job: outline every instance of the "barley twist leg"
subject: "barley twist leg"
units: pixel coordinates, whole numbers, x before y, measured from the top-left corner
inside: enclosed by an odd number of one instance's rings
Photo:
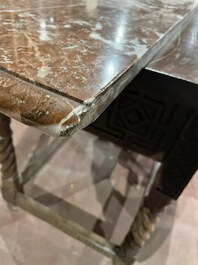
[[[15,203],[15,199],[17,191],[21,191],[22,193],[22,185],[20,185],[19,180],[19,176],[17,170],[16,156],[12,140],[12,132],[10,126],[10,118],[0,113],[0,156],[1,172],[2,184],[1,188],[3,197],[7,202],[14,205]]]
[[[131,228],[122,245],[116,249],[116,255],[113,262],[114,265],[132,265],[135,261],[135,259],[140,250],[144,245],[150,237],[151,234],[154,230],[156,222],[159,218],[159,214],[163,211],[165,207],[171,203],[171,198],[165,195],[158,190],[155,185],[151,190],[148,196],[144,200],[140,209],[133,223]]]

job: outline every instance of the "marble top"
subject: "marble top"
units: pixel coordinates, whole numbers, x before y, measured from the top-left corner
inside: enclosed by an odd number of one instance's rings
[[[60,135],[66,136],[94,121],[102,112],[151,59],[177,35],[181,32],[183,28],[190,20],[197,9],[198,0],[144,0],[140,1],[134,0],[59,0],[55,1],[49,0],[23,0],[11,1],[1,0],[0,7],[0,31],[1,35],[0,50],[0,111],[26,124],[36,127],[45,132],[56,136]]]
[[[188,24],[186,28],[178,38],[175,42],[170,45],[157,55],[152,61],[146,68],[148,70],[157,72],[164,75],[168,75],[173,77],[197,84],[198,84],[198,12],[192,21]]]

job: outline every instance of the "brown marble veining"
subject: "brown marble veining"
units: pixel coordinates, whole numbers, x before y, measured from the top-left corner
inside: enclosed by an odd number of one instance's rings
[[[0,111],[11,117],[12,117],[27,125],[38,127],[38,124],[40,129],[56,135],[58,135],[63,128],[66,130],[68,125],[72,131],[72,124],[74,128],[77,125],[79,120],[83,114],[83,110],[85,106],[68,99],[66,100],[65,98],[51,92],[35,86],[31,84],[27,84],[23,81],[19,79],[15,78],[4,72],[0,71]],[[78,108],[82,111],[78,114],[73,110]]]
[[[173,44],[169,46],[162,52],[148,65],[147,69],[152,71],[156,71],[162,74],[169,75],[181,79],[192,82],[193,83],[198,84],[198,26],[198,12],[195,17],[191,23],[187,26],[185,30]]]
[[[127,0],[123,1],[113,0],[75,0],[46,0],[42,1],[38,0],[33,1],[27,0],[10,1],[2,0],[0,4],[0,31],[1,35],[0,48],[0,110],[4,113],[25,123],[39,127],[40,129],[53,135],[67,135],[79,128],[84,127],[93,121],[113,100],[145,65],[153,58],[156,53],[181,31],[183,27],[193,15],[197,7],[197,0],[144,0],[140,2],[136,0]],[[45,96],[52,95],[50,100]]]

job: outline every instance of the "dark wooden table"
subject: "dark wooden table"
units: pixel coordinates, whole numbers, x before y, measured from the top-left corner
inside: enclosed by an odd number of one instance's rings
[[[0,12],[1,25],[0,60],[0,158],[2,178],[2,192],[5,200],[26,210],[113,259],[114,264],[132,264],[139,249],[144,244],[153,228],[157,217],[164,207],[179,196],[198,167],[197,124],[197,103],[198,99],[197,86],[197,77],[198,61],[194,55],[198,49],[197,40],[197,2],[192,0],[174,1],[123,1],[114,0],[106,1],[71,1],[67,0],[51,1],[32,1],[18,0],[17,4],[13,1],[1,1]],[[8,116],[30,126],[36,127],[42,131],[54,136],[70,136],[77,130],[85,128],[115,142],[123,147],[145,154],[162,163],[149,194],[144,200],[141,208],[122,246],[115,246],[99,236],[64,218],[24,194],[23,183],[17,171],[16,158],[13,146]],[[161,50],[162,52],[148,66],[148,64]],[[171,43],[179,36],[175,43]]]

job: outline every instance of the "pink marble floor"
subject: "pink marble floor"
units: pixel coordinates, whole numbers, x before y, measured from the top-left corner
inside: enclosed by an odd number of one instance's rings
[[[33,181],[27,185],[26,190],[44,204],[56,209],[67,217],[78,222],[87,228],[97,232],[116,243],[120,243],[127,232],[139,206],[140,200],[147,184],[152,161],[141,156],[121,150],[117,147],[85,132],[80,132],[72,137],[41,170]],[[0,196],[0,265],[100,265],[110,265],[111,261],[94,251],[42,221],[20,209],[11,211]],[[152,239],[144,248],[139,255],[137,265],[198,265],[198,177],[197,173],[177,203],[173,203],[161,217],[162,221],[157,226],[156,232],[152,235]],[[21,171],[36,143],[39,138],[39,133],[35,130],[26,127],[14,122],[13,126],[15,130],[15,143],[17,147],[18,163]],[[115,159],[118,158],[118,163],[114,166]],[[105,172],[111,172],[110,177]]]

